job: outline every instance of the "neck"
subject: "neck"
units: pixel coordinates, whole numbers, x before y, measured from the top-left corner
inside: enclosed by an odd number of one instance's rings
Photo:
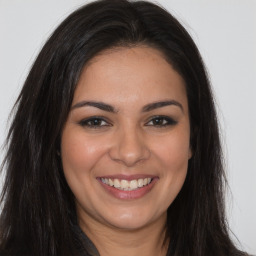
[[[136,256],[140,255],[153,256],[157,255],[160,256],[166,256],[167,251],[168,247],[168,243],[164,244],[166,225],[166,221],[167,217],[165,213],[161,218],[154,222],[144,227],[130,230],[125,228],[125,230],[114,227],[104,225],[95,220],[91,218],[92,219],[86,221],[81,219],[79,224],[84,233],[85,233],[94,244],[98,250],[101,256]]]

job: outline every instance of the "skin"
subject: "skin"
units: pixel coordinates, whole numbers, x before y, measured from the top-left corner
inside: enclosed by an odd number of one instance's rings
[[[167,218],[167,209],[181,189],[187,173],[188,161],[191,156],[190,144],[190,129],[188,105],[184,80],[164,58],[158,50],[144,46],[137,46],[132,48],[118,48],[106,51],[93,58],[85,67],[76,88],[70,113],[62,133],[61,152],[65,177],[76,198],[77,212],[80,226],[96,246],[101,256],[109,256],[166,255],[167,247],[162,247],[165,231],[165,226]],[[109,193],[102,185],[98,178],[107,176],[120,174],[129,177],[133,175],[150,175],[156,178],[151,190],[141,197],[134,199],[127,199],[117,198]],[[97,107],[80,104],[84,101],[99,102],[113,106],[114,112],[105,111]],[[145,106],[152,103],[172,100],[175,104],[160,106],[145,111]],[[93,121],[88,119],[96,116],[101,118]],[[157,120],[156,116],[164,116]]]

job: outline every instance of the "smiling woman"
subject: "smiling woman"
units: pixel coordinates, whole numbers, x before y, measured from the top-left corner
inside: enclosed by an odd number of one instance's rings
[[[29,74],[16,104],[16,111],[8,138],[8,150],[5,162],[7,173],[2,197],[3,209],[0,219],[0,255],[38,255],[133,256],[138,255],[157,256],[237,256],[248,255],[235,248],[229,236],[225,215],[223,199],[223,187],[225,183],[217,120],[211,90],[200,55],[190,36],[173,16],[154,4],[142,1],[102,0],[84,6],[73,13],[59,26],[42,49]]]
[[[106,228],[117,228],[127,230],[145,228],[143,238],[147,235],[146,231],[165,233],[163,229],[166,222],[166,210],[176,197],[184,182],[187,172],[188,160],[191,156],[190,145],[190,131],[188,105],[184,81],[181,77],[162,56],[158,50],[143,45],[130,48],[119,48],[95,57],[94,61],[84,68],[74,94],[73,103],[74,107],[68,117],[62,133],[61,152],[64,174],[69,185],[74,194],[77,201],[77,212],[80,226],[95,243],[97,248],[104,252],[107,248],[104,244],[93,232],[89,232],[93,218],[99,230]],[[150,225],[155,222],[159,229],[151,229]],[[159,252],[161,248],[159,243],[153,246]],[[118,243],[122,249],[122,243]],[[149,249],[145,248],[144,253]]]

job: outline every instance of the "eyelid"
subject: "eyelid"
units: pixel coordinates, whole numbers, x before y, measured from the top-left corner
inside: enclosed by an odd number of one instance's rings
[[[150,119],[146,122],[146,126],[151,126],[159,128],[169,126],[176,125],[178,122],[173,118],[169,116],[161,115],[158,115],[150,117]],[[154,125],[155,124],[149,125],[149,123],[154,121],[155,120],[157,119],[164,119],[168,122],[166,124]]]
[[[82,119],[77,123],[83,127],[91,129],[98,129],[114,125],[105,117],[101,116],[90,116],[90,117]],[[149,118],[147,122],[146,120],[145,126],[150,126],[154,127],[159,128],[163,127],[176,125],[178,122],[173,118],[169,116],[163,115],[154,115],[156,116],[151,116],[150,119]],[[155,123],[149,124],[157,119],[160,119],[165,121],[165,123],[164,124],[158,123],[160,124],[153,124]],[[91,124],[90,126],[89,122],[92,122],[96,120],[98,120],[105,123],[106,124],[95,124],[97,125]]]
[[[99,128],[103,127],[112,126],[111,122],[106,118],[101,116],[91,116],[87,118],[85,118],[83,119],[78,122],[78,124],[84,127],[91,128]],[[88,122],[92,121],[97,120],[97,119],[102,121],[106,123],[105,125],[88,125]]]

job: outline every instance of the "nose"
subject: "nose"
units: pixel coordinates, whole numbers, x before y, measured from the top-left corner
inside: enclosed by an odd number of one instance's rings
[[[136,131],[136,127],[135,129],[129,129],[123,130],[114,135],[113,143],[109,153],[111,159],[127,166],[127,167],[131,167],[142,161],[147,160],[150,156],[150,150],[148,146],[146,145],[146,141],[144,137],[139,131]]]

